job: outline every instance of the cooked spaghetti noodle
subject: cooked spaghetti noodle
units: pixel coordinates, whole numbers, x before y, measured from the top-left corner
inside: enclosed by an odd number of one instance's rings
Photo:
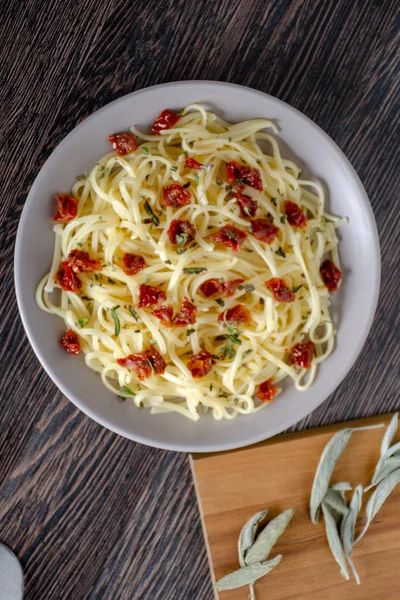
[[[168,123],[153,135],[131,129],[141,144],[132,151],[111,152],[102,158],[88,175],[80,176],[71,191],[77,202],[77,216],[54,225],[55,245],[51,269],[37,287],[37,303],[43,310],[61,317],[70,331],[77,335],[87,366],[100,373],[104,385],[121,398],[131,398],[137,407],[150,407],[153,413],[175,411],[197,421],[201,413],[210,410],[215,419],[230,418],[260,410],[266,404],[255,396],[259,385],[268,382],[270,392],[285,377],[291,378],[299,391],[311,386],[318,366],[333,351],[335,331],[330,314],[329,286],[321,266],[326,261],[340,274],[336,230],[344,220],[325,212],[323,187],[317,182],[302,179],[297,165],[281,156],[277,140],[264,130],[277,131],[267,119],[255,119],[232,125],[199,105],[187,106],[173,125]],[[59,289],[57,270],[77,250],[99,264],[98,269],[77,269],[79,290]],[[153,348],[166,364],[163,372],[144,356]],[[148,287],[160,290],[160,297],[150,304],[140,299]],[[141,371],[132,360],[122,360],[139,354],[152,370]],[[127,256],[136,256],[137,273],[130,271]],[[311,348],[310,365],[301,353]],[[273,393],[258,398],[272,400]]]

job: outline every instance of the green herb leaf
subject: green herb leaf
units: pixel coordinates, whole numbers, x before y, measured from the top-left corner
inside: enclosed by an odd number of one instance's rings
[[[185,248],[184,247],[188,240],[188,234],[186,233],[180,233],[182,234],[177,234],[175,237],[175,241],[176,241],[178,245],[176,250],[177,254],[181,254],[185,252]]]
[[[329,506],[329,508],[346,517],[349,511],[349,510],[345,501],[344,497],[343,492],[330,488],[329,487],[323,500],[324,503]]]
[[[195,329],[187,329],[186,336],[190,336],[191,334],[195,332]]]
[[[255,289],[254,285],[250,284],[242,284],[237,288],[240,290],[244,290],[248,293],[249,293],[255,290]]]
[[[233,344],[240,345],[242,344],[242,342],[239,338],[237,334],[231,334],[227,336],[229,337],[228,338]]]
[[[124,386],[121,387],[120,390],[122,393],[127,394],[134,396],[135,396],[135,393],[128,387],[124,385]]]
[[[81,327],[85,326],[88,322],[89,321],[88,317],[83,317],[79,319],[75,322],[75,324],[77,327]]]
[[[164,264],[169,265],[170,265],[173,263],[168,259],[164,261]]]
[[[303,286],[303,284],[300,284],[300,285],[293,287],[292,290],[294,293],[298,292]]]
[[[235,238],[235,233],[229,229],[226,229],[226,232],[229,238]]]
[[[258,536],[254,544],[249,550],[246,557],[246,562],[248,565],[265,562],[267,560],[272,549],[289,524],[294,514],[294,509],[290,509],[285,511],[269,522],[268,524],[261,532]]]
[[[121,306],[117,305],[116,306],[110,309],[112,317],[114,321],[115,329],[115,336],[118,336],[120,332],[121,327],[120,326],[120,321],[117,313],[117,309]]]
[[[232,142],[232,137],[230,136],[228,136],[228,141],[231,142]]]
[[[330,511],[329,507],[325,503],[321,503],[325,521],[327,540],[333,556],[341,568],[341,575],[347,580],[349,580],[349,575],[343,550],[340,538],[338,533],[336,521]]]
[[[154,213],[148,201],[146,200],[144,203],[144,208],[147,213],[151,218],[155,226],[158,226],[159,224],[159,219]]]
[[[271,199],[271,203],[275,206],[277,206],[277,199],[276,197],[272,197]]]
[[[398,413],[395,413],[391,420],[391,421],[386,430],[382,440],[381,447],[381,456],[385,455],[385,454],[391,445],[393,441],[397,431],[398,427]]]
[[[275,251],[275,254],[283,258],[287,257],[286,256],[285,252],[283,251],[282,247],[279,247],[277,251]]]
[[[284,224],[286,222],[287,216],[284,214],[280,216],[280,222]]]
[[[341,524],[341,537],[345,553],[349,558],[352,553],[352,549],[354,541],[354,536],[356,521],[362,506],[363,487],[359,484],[355,489],[350,503],[348,512]]]
[[[185,183],[183,186],[183,188],[189,188],[191,184],[190,180],[189,182]]]
[[[218,581],[215,586],[218,591],[236,589],[253,583],[268,573],[279,564],[282,558],[282,555],[277,555],[276,557],[264,564],[256,564],[244,567],[227,575]]]
[[[240,533],[239,537],[238,546],[238,550],[239,562],[241,567],[245,567],[246,565],[245,559],[248,552],[253,545],[258,526],[261,521],[267,516],[268,510],[263,510],[258,512],[249,519],[243,527]]]
[[[316,471],[311,494],[310,505],[310,515],[312,523],[316,524],[318,521],[318,516],[319,508],[327,492],[329,486],[329,482],[337,461],[339,459],[347,445],[353,431],[359,431],[373,429],[381,427],[381,425],[373,426],[350,428],[346,428],[335,433],[326,445],[320,458],[319,464]]]
[[[148,148],[144,146],[141,146],[141,150],[144,155],[149,156],[150,154],[150,152]]]
[[[177,172],[178,171],[178,167],[176,166],[171,166],[171,171]]]
[[[76,244],[76,245],[81,248],[83,247],[83,243],[79,242]]]
[[[145,406],[143,401],[140,401],[139,404],[139,410],[145,409],[144,408]]]
[[[223,299],[222,298],[218,298],[215,300],[219,306],[224,307],[225,305],[225,303]]]
[[[131,305],[130,307],[129,305],[129,311],[133,318],[138,322],[138,316],[136,312]]]
[[[219,186],[223,186],[223,181],[218,178],[216,180],[216,184]]]
[[[207,271],[207,268],[195,267],[186,267],[183,269],[183,273],[188,274],[199,274],[203,272]]]

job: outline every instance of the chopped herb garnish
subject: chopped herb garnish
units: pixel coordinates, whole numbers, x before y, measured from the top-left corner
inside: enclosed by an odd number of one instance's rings
[[[117,398],[120,402],[124,402],[126,401],[126,397],[121,396],[117,396]]]
[[[194,176],[194,178],[196,185],[199,185],[199,177],[197,173],[195,173]]]
[[[101,180],[104,177],[109,175],[111,171],[112,167],[108,167],[104,169],[100,177]]]
[[[144,146],[141,146],[141,150],[144,155],[149,156],[150,154],[150,152],[148,148]]]
[[[92,299],[86,296],[81,296],[81,299],[87,301],[92,301]]]
[[[277,206],[277,199],[276,197],[272,197],[271,199],[271,203],[275,206]]]
[[[232,137],[230,136],[228,136],[228,141],[231,142],[232,142]]]
[[[235,238],[235,233],[229,229],[226,229],[226,232],[229,238]]]
[[[322,234],[323,230],[319,227],[317,226],[313,228],[312,231],[313,232],[321,232]]]
[[[146,200],[144,203],[144,207],[147,213],[151,218],[155,226],[158,226],[159,224],[159,219],[154,213],[148,201]]]
[[[303,284],[301,284],[292,288],[292,291],[295,293],[300,290],[303,286]]]
[[[196,331],[194,330],[196,329],[188,329],[186,333],[187,336],[189,336]]]
[[[247,350],[243,352],[242,357],[243,358],[250,353],[253,352],[253,349],[247,349]]]
[[[255,290],[255,289],[254,285],[250,284],[241,284],[238,289],[240,290],[244,290],[248,293],[249,293]]]
[[[164,260],[164,264],[169,265],[171,265],[172,264],[170,260],[168,258],[165,262]]]
[[[218,186],[222,186],[223,185],[223,181],[218,178],[216,179],[216,183]]]
[[[107,279],[109,283],[109,284],[114,285],[116,285],[116,282],[109,277]]]
[[[213,389],[213,384],[211,383],[209,387],[209,390],[212,391]]]
[[[286,257],[286,255],[282,248],[283,247],[279,247],[277,251],[275,251],[275,254],[284,258]]]
[[[171,166],[171,171],[175,171],[174,172],[178,171],[178,167],[176,166]]]
[[[182,271],[186,274],[199,274],[203,272],[207,271],[207,268],[195,267],[185,267]]]
[[[134,330],[135,333],[141,333],[141,331],[139,330]]]
[[[129,305],[129,311],[133,318],[138,322],[138,316],[136,312],[131,305],[130,307]]]
[[[226,185],[225,187],[226,191],[231,191],[233,189],[233,185]]]
[[[180,233],[182,234],[177,234],[175,237],[175,241],[176,241],[178,245],[176,250],[177,254],[181,254],[185,252],[185,248],[184,247],[188,240],[188,234],[186,233]]]
[[[79,319],[75,322],[75,324],[77,327],[81,327],[85,326],[88,322],[89,321],[88,317],[83,317]]]
[[[125,394],[129,394],[134,396],[135,394],[130,388],[124,385],[120,389],[121,392]]]
[[[189,182],[185,183],[183,186],[183,188],[189,188],[191,184],[190,180]]]
[[[188,157],[189,153],[185,150],[183,154],[184,154],[185,157]]]
[[[145,402],[141,401],[139,403],[139,410],[145,409],[144,408],[144,403]]]
[[[225,303],[223,299],[219,298],[218,297],[215,301],[222,307],[226,306],[225,305]]]
[[[251,225],[247,228],[249,233],[252,233],[253,231],[253,229]],[[247,250],[250,251],[252,252],[252,250]]]
[[[116,306],[110,309],[112,317],[114,321],[115,329],[115,335],[118,336],[121,328],[119,318],[117,312],[116,313],[117,309],[121,306],[117,305]]]
[[[280,222],[284,224],[286,222],[287,216],[285,215],[281,215],[280,220]]]
[[[76,245],[81,248],[83,247],[83,243],[79,242],[76,244]]]
[[[97,273],[94,273],[94,278],[97,282],[99,279],[99,277]]]

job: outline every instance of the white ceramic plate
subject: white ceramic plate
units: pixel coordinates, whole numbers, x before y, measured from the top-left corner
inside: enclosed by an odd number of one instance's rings
[[[232,84],[202,81],[169,83],[149,88],[124,96],[99,110],[74,129],[58,146],[42,168],[30,192],[23,210],[18,230],[15,255],[15,280],[18,303],[23,323],[30,342],[45,370],[64,394],[87,415],[114,432],[136,441],[164,449],[199,452],[233,449],[263,440],[289,427],[310,413],[330,395],[349,371],[361,350],[371,325],[378,298],[380,279],[380,257],[377,230],[370,204],[359,178],[344,155],[331,139],[314,123],[295,109],[264,93]],[[301,393],[288,381],[279,397],[262,412],[230,421],[216,422],[209,414],[194,423],[176,414],[152,415],[147,410],[139,411],[128,402],[121,404],[102,384],[99,376],[85,366],[83,358],[70,357],[56,343],[65,329],[62,321],[39,310],[35,302],[35,289],[39,280],[50,266],[54,241],[51,218],[54,210],[52,199],[58,192],[70,190],[76,175],[92,168],[97,159],[109,151],[108,134],[127,129],[132,124],[147,128],[163,108],[178,109],[192,102],[199,102],[233,122],[258,117],[271,119],[279,125],[282,151],[285,157],[294,158],[303,171],[324,183],[328,192],[330,211],[349,218],[349,224],[341,228],[340,252],[344,273],[343,286],[334,295],[334,316],[338,329],[335,351],[322,365],[311,389]]]

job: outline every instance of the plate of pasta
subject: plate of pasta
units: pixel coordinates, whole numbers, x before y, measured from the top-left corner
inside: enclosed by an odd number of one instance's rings
[[[199,81],[164,84],[129,94],[97,111],[72,131],[55,150],[41,170],[29,194],[18,229],[15,259],[15,278],[18,303],[27,335],[42,365],[64,394],[89,416],[110,429],[133,440],[167,449],[190,451],[211,451],[229,449],[256,442],[278,433],[307,415],[332,393],[354,363],[366,339],[377,304],[380,274],[379,244],[374,217],[365,192],[353,168],[331,139],[308,118],[279,100],[260,92],[232,84]]]

